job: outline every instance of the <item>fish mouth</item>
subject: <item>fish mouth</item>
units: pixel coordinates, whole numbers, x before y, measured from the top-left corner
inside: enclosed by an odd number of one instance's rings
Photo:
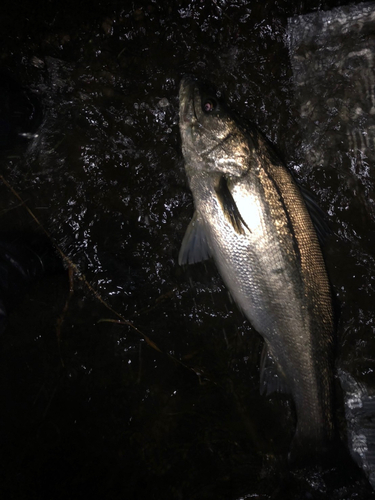
[[[197,116],[195,110],[195,103],[194,97],[197,90],[198,89],[196,80],[192,77],[188,76],[184,76],[180,83],[179,95],[180,107],[180,125],[185,127],[190,125],[193,122],[197,120]]]

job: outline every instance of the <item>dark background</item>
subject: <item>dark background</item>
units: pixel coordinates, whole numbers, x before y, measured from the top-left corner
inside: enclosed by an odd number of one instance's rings
[[[43,116],[36,138],[1,152],[1,173],[9,185],[0,182],[0,230],[49,235],[65,256],[65,271],[45,275],[14,308],[0,340],[0,491],[4,498],[24,499],[61,498],[132,498],[214,499],[267,498],[368,499],[372,490],[356,468],[317,464],[302,471],[289,471],[287,456],[295,424],[292,402],[281,395],[259,396],[259,363],[262,341],[232,302],[212,262],[181,269],[177,263],[179,247],[193,211],[192,199],[186,183],[178,128],[178,83],[186,72],[215,83],[232,109],[260,127],[304,186],[314,192],[324,212],[329,212],[333,235],[324,250],[339,315],[337,349],[338,365],[372,389],[374,364],[373,313],[374,260],[369,235],[375,221],[362,202],[349,206],[363,180],[358,175],[352,189],[343,168],[341,176],[315,173],[309,179],[297,168],[305,159],[287,40],[287,17],[333,8],[347,2],[218,1],[204,2],[14,2],[2,7],[0,42],[1,68],[39,100]],[[345,441],[343,398],[337,393],[337,414]],[[9,186],[15,190],[37,219],[33,219]],[[68,268],[74,276],[70,292]],[[119,315],[138,329],[131,328]]]

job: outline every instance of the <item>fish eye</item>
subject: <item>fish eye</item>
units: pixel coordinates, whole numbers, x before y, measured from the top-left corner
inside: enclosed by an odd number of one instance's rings
[[[209,113],[213,111],[216,108],[217,104],[216,100],[215,100],[211,98],[205,100],[203,106],[202,105],[203,110],[205,113]]]

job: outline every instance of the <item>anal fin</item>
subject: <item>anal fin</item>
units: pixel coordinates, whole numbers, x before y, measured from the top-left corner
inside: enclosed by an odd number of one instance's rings
[[[260,393],[267,396],[274,392],[278,392],[288,394],[290,393],[290,389],[287,384],[285,376],[282,370],[270,352],[266,342],[263,347],[261,358],[260,369]]]

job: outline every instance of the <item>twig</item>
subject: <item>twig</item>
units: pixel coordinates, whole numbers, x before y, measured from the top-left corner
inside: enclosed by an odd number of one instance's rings
[[[79,280],[83,282],[89,290],[99,302],[116,316],[120,320],[105,320],[107,321],[128,326],[137,332],[147,343],[151,347],[160,353],[165,355],[178,364],[189,370],[193,371],[196,375],[201,376],[194,368],[184,364],[184,363],[171,355],[162,351],[150,338],[124,317],[110,306],[92,286],[78,268],[64,252],[60,248],[54,240],[52,236],[49,232],[41,223],[18,193],[13,188],[4,177],[3,175],[0,175],[0,179],[5,185],[19,201],[21,206],[23,206],[32,218],[52,243],[69,269],[70,287],[69,294],[62,313],[57,323],[57,338],[60,345],[61,334],[61,330],[65,314],[67,310],[69,302],[73,293],[73,273],[77,276]]]

